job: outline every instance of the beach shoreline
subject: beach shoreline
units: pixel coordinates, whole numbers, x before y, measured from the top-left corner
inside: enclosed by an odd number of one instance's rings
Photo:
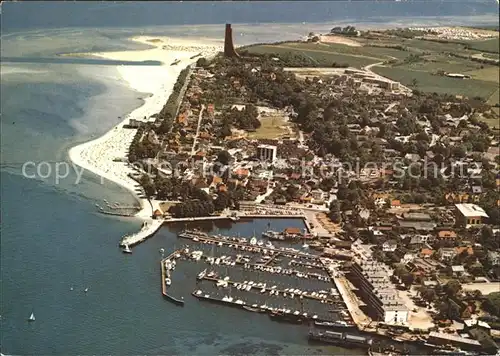
[[[98,138],[69,148],[68,156],[73,163],[101,177],[101,183],[105,183],[102,178],[126,188],[136,198],[140,205],[140,211],[134,216],[144,219],[151,218],[158,204],[142,197],[140,185],[128,175],[135,171],[127,162],[127,152],[138,129],[125,128],[131,119],[146,122],[152,115],[157,113],[162,109],[171,93],[179,75],[182,70],[195,62],[199,57],[193,59],[189,58],[199,53],[203,56],[210,56],[221,49],[217,46],[213,45],[161,37],[140,36],[131,38],[132,41],[150,45],[152,49],[114,52],[89,53],[91,56],[114,60],[134,61],[155,60],[162,62],[161,66],[116,66],[122,79],[126,81],[131,88],[139,92],[149,94],[144,100],[143,104],[125,116],[122,121]],[[172,66],[171,62],[181,60],[177,65]]]

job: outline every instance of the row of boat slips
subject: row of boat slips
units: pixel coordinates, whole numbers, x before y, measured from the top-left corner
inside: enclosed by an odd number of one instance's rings
[[[278,251],[287,255],[301,257],[307,259],[317,260],[318,256],[290,247],[278,247],[269,242],[265,242],[254,237],[250,239],[242,237],[233,237],[218,235],[211,236],[203,232],[194,230],[189,230],[178,234],[178,237],[189,239],[196,242],[211,243],[218,243],[220,246],[228,244],[232,247],[240,249],[244,251],[262,252],[262,250],[269,250]]]
[[[294,276],[298,278],[311,279],[316,279],[325,282],[330,283],[330,278],[328,275],[324,274],[300,271],[294,268],[286,268],[279,266],[265,265],[273,261],[273,257],[269,256],[262,256],[257,260],[255,264],[250,263],[252,256],[244,255],[229,256],[225,255],[218,257],[204,255],[204,251],[200,249],[191,252],[188,247],[183,251],[186,257],[196,261],[202,260],[211,265],[219,265],[232,266],[241,265],[245,269],[256,271],[265,272],[272,274],[280,274]],[[300,267],[313,268],[303,263],[297,263],[294,259],[293,261]],[[203,248],[199,246],[196,248]]]
[[[259,282],[249,281],[237,282],[231,281],[229,275],[219,280],[217,274],[213,271],[208,272],[208,274],[206,269],[198,275],[197,279],[202,280],[204,279],[217,282],[217,287],[227,287],[232,286],[238,290],[242,290],[251,291],[253,287],[262,294],[267,293],[270,295],[280,296],[281,295],[285,298],[293,298],[296,296],[299,298],[308,298],[327,301],[332,301],[328,296],[333,296],[338,298],[339,294],[333,287],[330,291],[323,290],[317,291],[308,291],[295,288],[288,288],[280,290],[277,285],[268,286],[266,282]]]
[[[273,320],[300,323],[310,320],[316,315],[315,319],[328,322],[332,325],[344,327],[354,327],[352,320],[338,291],[332,283],[328,273],[317,255],[276,247],[272,249],[256,246],[248,240],[237,237],[210,236],[196,232],[188,237],[179,234],[179,237],[190,238],[190,243],[181,252],[179,268],[189,270],[197,269],[197,287],[189,292],[197,298],[232,307],[237,306],[248,311],[267,312]],[[265,311],[260,310],[261,305],[267,306]],[[301,315],[298,319],[296,311]],[[186,276],[185,270],[181,273]]]

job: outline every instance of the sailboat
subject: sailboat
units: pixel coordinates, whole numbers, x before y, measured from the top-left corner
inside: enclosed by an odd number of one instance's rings
[[[33,322],[35,321],[35,317],[33,311],[28,319],[28,322]]]

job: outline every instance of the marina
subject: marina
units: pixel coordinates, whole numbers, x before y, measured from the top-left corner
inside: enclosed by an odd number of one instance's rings
[[[336,266],[341,266],[338,262],[321,256],[317,253],[286,241],[271,241],[255,234],[250,237],[213,235],[197,230],[182,230],[177,233],[177,246],[182,246],[161,260],[162,292],[165,298],[173,304],[192,307],[191,303],[201,302],[205,307],[226,308],[237,313],[241,312],[252,313],[257,317],[267,317],[270,321],[304,328],[302,337],[312,343],[345,347],[367,351],[370,347],[404,353],[407,349],[418,355],[421,348],[418,343],[407,340],[397,340],[370,330],[359,329],[344,299],[342,287],[337,280]]]
[[[253,313],[267,314],[270,320],[283,323],[307,325],[316,322],[324,326],[357,329],[340,295],[318,255],[293,248],[286,244],[279,246],[256,237],[248,238],[213,235],[209,235],[200,231],[192,230],[178,233],[178,241],[189,242],[161,260],[162,294],[170,301],[178,305],[184,305],[196,300]],[[191,294],[194,299],[176,293],[177,274],[195,282]],[[196,272],[188,275],[185,269]]]

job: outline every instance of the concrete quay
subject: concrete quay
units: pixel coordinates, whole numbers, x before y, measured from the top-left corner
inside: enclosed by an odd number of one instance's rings
[[[123,237],[120,243],[121,247],[129,246],[130,247],[135,245],[145,240],[156,233],[162,225],[164,221],[163,219],[148,219],[143,222],[143,225],[140,231],[136,233],[131,235],[127,235]]]
[[[239,212],[239,214],[235,216],[229,214],[225,215],[197,217],[157,219],[149,219],[145,220],[140,231],[134,234],[124,236],[118,245],[122,247],[128,246],[130,247],[139,244],[156,233],[160,229],[163,224],[181,222],[209,221],[214,220],[229,220],[236,222],[241,219],[267,218],[272,219],[281,219],[285,218],[296,219],[303,219],[308,227],[307,220],[307,215],[299,213],[295,214],[260,214],[251,212],[247,214]],[[117,213],[115,215],[123,215]]]

